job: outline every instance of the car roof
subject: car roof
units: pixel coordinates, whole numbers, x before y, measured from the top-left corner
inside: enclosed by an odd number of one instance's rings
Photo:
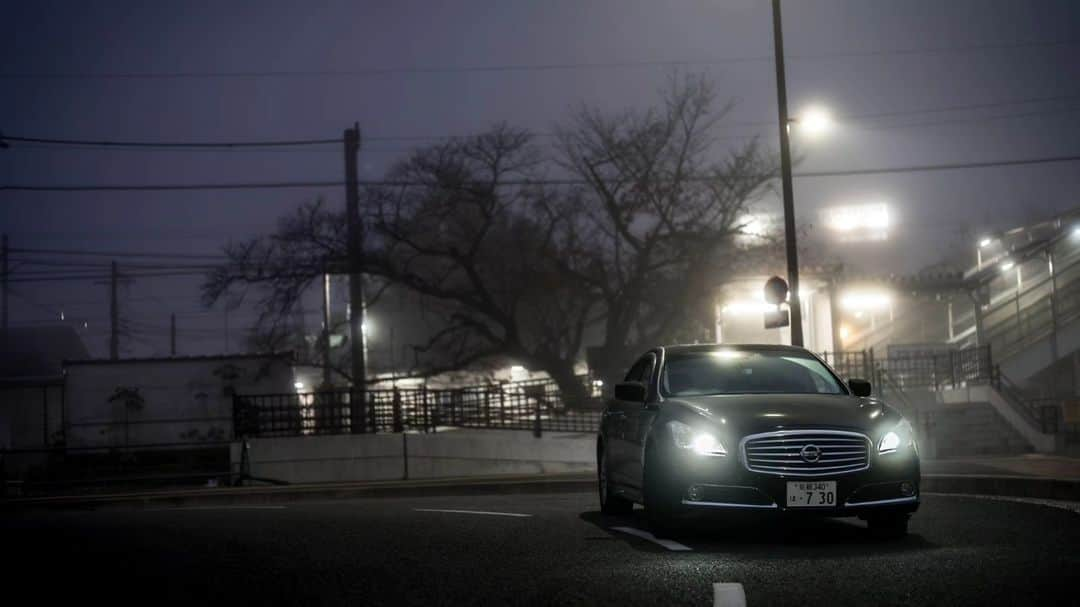
[[[662,346],[663,350],[668,354],[672,354],[694,352],[704,352],[713,351],[721,349],[730,350],[752,351],[767,352],[787,352],[805,354],[810,352],[805,348],[796,346],[772,344],[741,344],[710,343],[706,344],[679,344]]]

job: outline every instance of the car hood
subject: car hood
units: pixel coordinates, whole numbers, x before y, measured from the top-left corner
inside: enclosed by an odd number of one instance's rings
[[[678,409],[682,413],[697,414],[709,418],[715,423],[740,434],[747,434],[787,428],[810,427],[848,428],[861,430],[869,433],[889,417],[900,417],[880,400],[842,395],[794,394],[747,394],[743,395],[717,395],[670,398],[664,401],[664,408]]]

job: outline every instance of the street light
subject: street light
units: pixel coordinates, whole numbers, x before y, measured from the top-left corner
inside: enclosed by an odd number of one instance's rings
[[[811,107],[804,111],[801,117],[793,119],[799,127],[801,132],[810,137],[818,137],[827,133],[831,130],[833,123],[832,117],[827,109],[820,107]]]
[[[892,302],[892,298],[889,293],[882,291],[855,291],[847,293],[841,297],[840,301],[842,308],[852,311],[871,311],[888,309]]]

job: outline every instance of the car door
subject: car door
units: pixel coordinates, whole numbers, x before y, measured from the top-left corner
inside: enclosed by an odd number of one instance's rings
[[[641,489],[643,479],[643,468],[641,459],[645,434],[655,413],[644,404],[654,397],[655,392],[651,387],[656,368],[657,358],[656,354],[650,352],[642,357],[635,366],[638,371],[635,381],[643,383],[646,387],[646,402],[625,402],[625,415],[622,419],[622,430],[621,447],[623,451],[624,464],[622,472],[625,485]]]
[[[633,464],[633,452],[628,447],[626,440],[626,428],[627,416],[641,407],[642,403],[619,399],[614,395],[609,410],[612,419],[608,453],[609,457],[608,470],[613,480],[621,484],[626,484],[632,476],[630,469]],[[646,371],[649,361],[646,355],[633,364],[624,377],[623,382],[640,382]]]

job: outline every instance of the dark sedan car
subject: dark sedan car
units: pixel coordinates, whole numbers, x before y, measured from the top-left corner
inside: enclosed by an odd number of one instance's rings
[[[745,345],[660,346],[644,354],[631,368],[605,410],[597,445],[601,511],[610,514],[628,513],[636,502],[644,504],[649,523],[658,532],[668,531],[689,511],[700,509],[723,511],[739,510],[863,518],[874,532],[891,537],[906,534],[909,515],[918,508],[920,467],[917,447],[910,424],[898,411],[870,395],[870,382],[858,379],[841,380],[825,362],[805,349],[787,346]]]

